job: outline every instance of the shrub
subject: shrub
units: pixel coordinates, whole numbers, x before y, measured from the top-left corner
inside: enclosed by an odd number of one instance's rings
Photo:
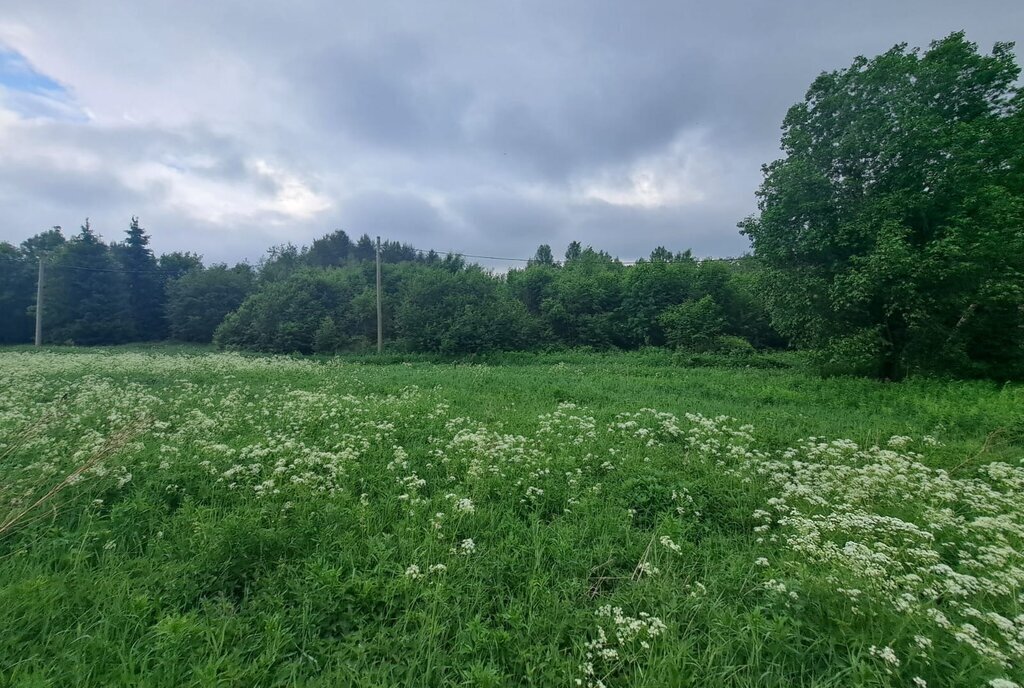
[[[167,318],[172,338],[177,340],[208,343],[213,339],[214,332],[228,314],[240,306],[254,287],[254,273],[246,264],[230,268],[225,265],[214,265],[207,270],[191,270],[167,286]]]
[[[670,346],[695,351],[710,351],[714,349],[725,327],[725,321],[720,308],[709,295],[698,300],[686,302],[666,309],[659,317],[659,321],[665,331],[666,339]]]

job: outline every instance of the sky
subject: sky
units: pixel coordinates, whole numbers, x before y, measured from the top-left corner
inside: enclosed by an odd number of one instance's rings
[[[206,1],[6,0],[0,15],[0,241],[17,242],[57,224],[72,235],[87,216],[105,240],[121,240],[133,214],[139,216],[157,253],[191,249],[209,261],[257,261],[271,244],[305,244],[336,229],[406,242],[423,249],[526,258],[545,242],[559,255],[575,239],[630,261],[660,245],[709,257],[737,256],[750,248],[735,223],[755,211],[761,165],[778,157],[781,119],[820,72],[848,66],[856,55],[875,55],[903,41],[917,47],[961,29],[986,52],[996,40],[1024,42],[1024,3],[1019,0],[859,0],[855,2],[763,0],[736,2],[553,0],[374,2],[235,0]]]

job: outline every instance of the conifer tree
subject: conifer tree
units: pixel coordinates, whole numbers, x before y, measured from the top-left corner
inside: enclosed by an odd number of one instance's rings
[[[116,254],[125,273],[125,278],[131,322],[137,340],[159,340],[166,336],[166,328],[164,316],[165,304],[163,281],[159,275],[157,261],[148,245],[149,238],[144,229],[140,227],[138,217],[132,216],[127,235],[127,239],[117,247]]]
[[[119,343],[132,340],[134,335],[128,298],[128,289],[122,267],[113,256],[111,249],[94,233],[87,218],[79,233],[61,246],[52,260],[46,286],[47,298],[44,304],[44,341],[48,343],[70,343],[82,345]]]

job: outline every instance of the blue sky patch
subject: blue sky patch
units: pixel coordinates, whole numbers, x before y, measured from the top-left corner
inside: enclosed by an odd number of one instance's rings
[[[0,45],[0,105],[26,118],[43,118],[63,121],[82,122],[88,121],[89,117],[78,104],[70,90],[65,86],[47,75],[38,71],[18,52]]]

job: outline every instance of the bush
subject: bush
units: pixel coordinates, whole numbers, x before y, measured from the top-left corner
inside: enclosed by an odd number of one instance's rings
[[[331,320],[333,326],[321,334],[324,346],[330,338],[333,346],[339,342],[338,328],[347,324],[350,304],[359,288],[356,273],[340,270],[325,270],[305,269],[280,281],[267,284],[259,291],[253,294],[217,328],[214,340],[221,347],[230,346],[276,353],[313,353],[317,336],[326,320]]]
[[[351,345],[351,340],[341,329],[332,317],[325,317],[322,321],[314,334],[313,343],[313,352],[320,354],[334,354],[345,350]]]
[[[739,356],[751,355],[756,353],[754,346],[749,342],[741,337],[729,335],[723,335],[718,337],[714,344],[714,352],[726,355]]]
[[[414,351],[453,354],[535,348],[537,344],[537,323],[522,303],[511,298],[504,283],[477,268],[457,272],[437,269],[423,270],[411,278],[404,288],[396,317],[396,328],[407,347]]]
[[[659,317],[659,321],[665,331],[667,343],[672,347],[701,352],[714,350],[725,328],[725,321],[720,308],[711,296],[705,296],[699,300],[682,303],[667,309]]]
[[[865,328],[850,336],[833,338],[822,349],[815,352],[814,357],[820,368],[821,374],[826,376],[841,375],[860,375],[877,377],[881,375],[885,364],[885,342],[875,328]]]
[[[254,287],[254,273],[250,267],[243,264],[230,269],[225,265],[215,265],[206,270],[191,270],[167,286],[167,309],[166,314],[171,336],[176,340],[207,343],[212,341],[214,333],[226,316],[240,306]]]

